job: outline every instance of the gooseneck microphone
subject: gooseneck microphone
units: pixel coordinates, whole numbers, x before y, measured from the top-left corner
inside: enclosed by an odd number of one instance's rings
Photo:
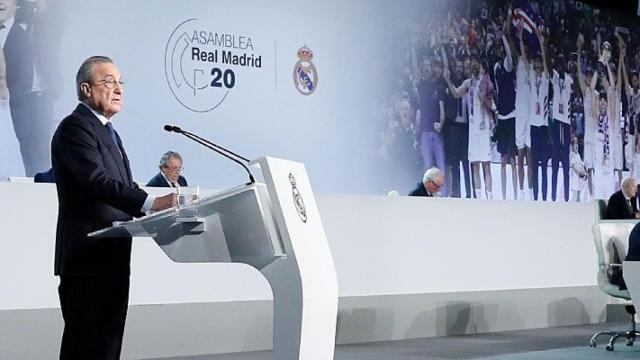
[[[199,136],[182,129],[180,127],[169,125],[164,125],[164,129],[165,131],[178,133],[210,149],[242,166],[249,176],[250,185],[255,183],[255,179],[248,168],[241,160],[245,162],[249,162],[248,159],[234,152],[212,142]]]

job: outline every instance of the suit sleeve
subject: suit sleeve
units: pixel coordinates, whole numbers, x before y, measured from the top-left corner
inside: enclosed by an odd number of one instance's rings
[[[141,210],[148,194],[137,187],[133,188],[118,180],[112,179],[105,167],[98,146],[98,140],[90,124],[78,122],[66,122],[60,132],[59,145],[60,150],[57,155],[64,167],[74,174],[74,179],[82,189],[86,191],[99,200],[132,216],[142,216]]]

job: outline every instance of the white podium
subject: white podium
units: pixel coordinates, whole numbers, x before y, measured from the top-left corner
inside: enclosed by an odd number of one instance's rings
[[[336,271],[304,164],[268,157],[264,157],[251,162],[251,166],[261,169],[265,182],[236,187],[201,199],[196,203],[186,207],[166,210],[92,233],[93,237],[152,237],[170,259],[176,262],[234,262],[247,264],[259,270],[269,282],[273,295],[273,353],[276,360],[325,360],[333,359],[337,316],[338,292]]]

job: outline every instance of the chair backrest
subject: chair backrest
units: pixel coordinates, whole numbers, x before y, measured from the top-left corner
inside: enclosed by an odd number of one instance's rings
[[[596,222],[605,219],[607,205],[607,201],[603,199],[595,199],[596,207],[595,206],[596,214]]]
[[[628,291],[620,290],[616,284],[612,284],[609,280],[608,272],[612,271],[608,264],[622,264],[627,253],[629,235],[635,224],[631,222],[621,222],[619,223],[612,222],[608,223],[597,223],[592,226],[592,230],[598,261],[598,271],[597,278],[600,289],[606,293],[615,297],[629,299]]]

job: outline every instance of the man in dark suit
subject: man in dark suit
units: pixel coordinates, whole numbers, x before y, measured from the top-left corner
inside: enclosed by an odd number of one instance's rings
[[[7,74],[6,79],[10,97],[10,108],[13,125],[19,143],[26,176],[33,176],[38,172],[45,171],[50,168],[49,146],[53,127],[52,115],[53,111],[53,104],[57,94],[60,81],[55,78],[58,70],[50,65],[55,63],[55,50],[51,50],[48,44],[50,39],[44,40],[41,34],[52,29],[42,27],[39,20],[45,16],[42,9],[38,9],[34,1],[22,1],[16,12],[16,0],[2,0],[7,9],[2,15],[9,17],[2,24],[2,31],[8,31],[3,49],[5,56]]]
[[[637,181],[631,177],[625,177],[621,183],[621,189],[611,195],[608,201],[604,219],[634,219],[640,217],[636,204],[635,198],[637,191]]]
[[[640,222],[634,226],[629,236],[628,245],[628,249],[627,254],[624,261],[640,261]]]
[[[441,171],[438,168],[434,167],[425,171],[422,182],[417,184],[416,188],[408,194],[411,196],[434,197],[440,196],[438,191],[443,187],[445,179]]]
[[[146,212],[168,208],[176,204],[176,197],[173,193],[155,198],[149,196],[133,182],[128,158],[120,138],[111,125],[111,117],[120,111],[123,98],[123,85],[120,72],[112,60],[106,57],[91,57],[83,62],[76,76],[76,86],[80,103],[72,113],[60,122],[51,144],[53,170],[55,174],[59,205],[55,257],[55,275],[60,276],[59,295],[62,313],[65,323],[59,359],[119,359],[128,303],[131,245],[131,238],[89,238],[86,234],[112,225],[113,221],[127,221]]]
[[[185,178],[181,176],[182,164],[182,159],[179,153],[172,151],[168,151],[163,154],[160,160],[159,165],[160,172],[153,177],[146,185],[150,187],[173,187],[175,188],[184,186],[188,186]]]

